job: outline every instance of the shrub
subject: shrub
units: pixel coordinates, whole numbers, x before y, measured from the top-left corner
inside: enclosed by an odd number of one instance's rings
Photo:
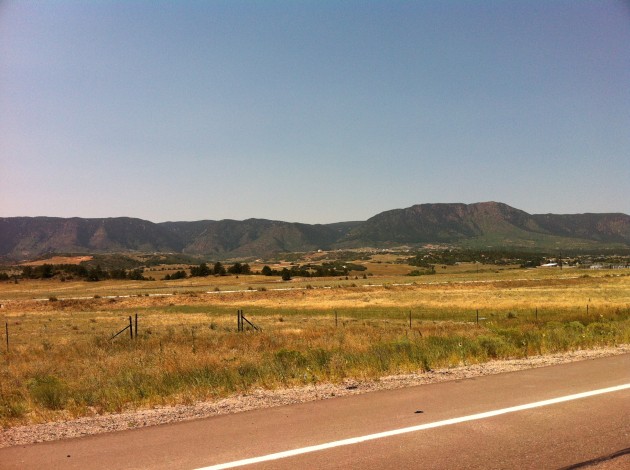
[[[492,358],[499,358],[506,357],[509,353],[509,346],[502,338],[494,336],[480,336],[477,341],[482,349],[486,353],[487,357]]]
[[[0,395],[0,418],[20,418],[24,416],[28,411],[27,406],[25,402],[22,397],[17,394],[9,394],[11,395],[4,396]]]
[[[415,276],[430,275],[435,274],[435,272],[434,268],[427,268],[429,269],[415,270],[411,271],[408,275],[411,276]]]
[[[63,408],[67,400],[67,388],[61,380],[55,376],[52,375],[36,376],[29,385],[29,393],[36,402],[49,409],[54,410],[58,410]]]
[[[275,367],[279,375],[283,381],[289,378],[294,378],[299,376],[300,371],[306,367],[308,363],[307,359],[300,351],[294,350],[281,349],[275,353],[274,357]]]

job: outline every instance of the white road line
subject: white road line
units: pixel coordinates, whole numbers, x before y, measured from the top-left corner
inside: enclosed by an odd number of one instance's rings
[[[504,414],[516,412],[565,402],[623,390],[630,389],[630,383],[622,385],[575,394],[527,404],[481,413],[424,424],[341,440],[260,456],[200,468],[195,470],[215,470],[226,469],[290,457],[337,447],[351,445],[363,442],[424,430],[492,417]]]

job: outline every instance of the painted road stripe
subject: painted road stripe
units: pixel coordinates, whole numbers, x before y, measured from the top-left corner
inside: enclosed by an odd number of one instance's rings
[[[325,443],[256,457],[200,468],[196,470],[218,470],[231,468],[280,459],[342,446],[351,445],[369,441],[429,429],[488,418],[496,416],[575,400],[618,391],[630,389],[630,383],[617,386],[580,393],[497,410],[455,418],[398,429]]]

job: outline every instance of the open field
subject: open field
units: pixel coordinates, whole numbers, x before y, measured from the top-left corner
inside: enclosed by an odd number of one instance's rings
[[[175,281],[120,281],[84,282],[49,280],[27,280],[0,284],[2,339],[0,346],[0,423],[6,426],[223,397],[261,387],[271,389],[308,384],[366,378],[501,359],[630,343],[630,276],[623,270],[518,269],[470,265],[450,266],[431,276],[383,276],[297,279],[283,283],[275,277],[255,276],[191,278]],[[236,332],[236,309],[242,309],[247,318],[263,330]],[[138,314],[138,332],[132,341],[128,329],[112,341],[111,337],[128,325]],[[5,322],[9,332],[9,349],[5,344]]]

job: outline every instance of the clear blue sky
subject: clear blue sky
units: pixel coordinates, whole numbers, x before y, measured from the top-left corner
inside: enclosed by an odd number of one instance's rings
[[[630,5],[623,1],[445,1],[139,1],[1,0],[0,5],[0,216],[137,217],[154,221],[264,218],[311,223],[363,220],[381,211],[420,203],[500,201],[531,213],[630,212]]]

